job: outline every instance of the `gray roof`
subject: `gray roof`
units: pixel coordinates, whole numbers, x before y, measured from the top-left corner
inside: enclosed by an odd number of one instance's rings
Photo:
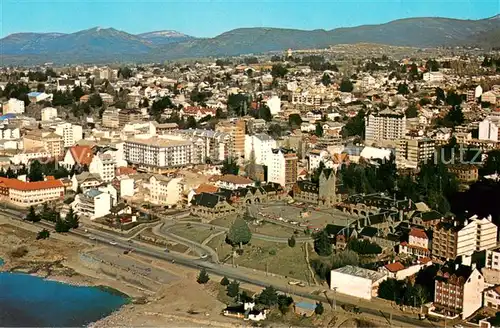
[[[369,279],[373,282],[375,282],[385,277],[386,276],[382,273],[375,271],[366,269],[359,267],[348,265],[331,271],[354,276]]]

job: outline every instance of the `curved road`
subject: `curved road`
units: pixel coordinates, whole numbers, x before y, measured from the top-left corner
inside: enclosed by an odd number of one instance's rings
[[[170,228],[174,225],[189,224],[193,226],[197,226],[209,228],[213,228],[213,230],[229,232],[229,228],[211,224],[207,223],[203,223],[194,221],[182,221],[180,222],[172,222],[175,224],[164,225],[160,230],[162,234],[166,234]],[[260,234],[252,233],[252,238],[253,238],[265,241],[280,243],[288,243],[288,238],[284,237],[278,237]],[[306,242],[313,241],[313,237],[296,237],[296,242]]]
[[[107,245],[125,250],[133,248],[136,253],[156,259],[170,261],[190,268],[199,269],[203,268],[209,272],[243,282],[262,287],[266,287],[270,284],[261,278],[256,278],[248,276],[243,273],[236,268],[231,267],[209,262],[199,259],[188,258],[180,254],[162,252],[143,245],[133,244],[115,239],[115,238],[110,239],[109,235],[97,231],[94,234],[94,242]],[[390,315],[374,307],[376,301],[372,302],[360,301],[356,304],[345,302],[337,299],[336,304],[340,306],[346,304],[350,304],[358,306],[362,313],[366,313],[386,319]],[[325,296],[316,295],[295,289],[290,290],[287,286],[282,286],[276,285],[275,288],[282,292],[299,296],[315,301],[328,302]],[[400,314],[392,314],[393,324],[397,324],[398,321],[402,323],[409,324],[419,327],[434,327],[432,323],[420,320]],[[22,220],[25,214],[20,211],[0,209],[3,214],[13,219]],[[72,230],[69,234],[88,240],[88,234],[77,229],[78,230]],[[53,226],[52,224],[39,222],[34,224],[42,227]],[[112,245],[109,244],[113,241]]]

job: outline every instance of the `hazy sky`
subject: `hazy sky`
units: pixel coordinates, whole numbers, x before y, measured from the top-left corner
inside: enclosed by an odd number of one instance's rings
[[[97,26],[112,27],[134,34],[156,30],[175,30],[198,37],[211,37],[237,27],[280,27],[304,29],[329,29],[366,24],[377,24],[400,18],[422,16],[435,16],[468,19],[480,19],[500,14],[500,0],[474,0],[464,1],[426,0],[422,1],[390,0],[381,1],[375,0],[354,1],[342,0],[304,1],[239,0],[213,1],[201,0],[154,1],[94,0],[54,0],[50,1],[32,0],[0,0],[0,37],[17,32],[72,32]]]

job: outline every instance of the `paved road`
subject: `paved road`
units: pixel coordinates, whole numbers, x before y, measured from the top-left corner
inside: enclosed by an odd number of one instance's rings
[[[193,226],[197,226],[209,228],[213,228],[213,230],[219,231],[223,231],[228,232],[229,228],[211,224],[207,223],[203,223],[195,221],[183,221],[179,222],[174,222],[169,224],[165,224],[160,230],[161,233],[164,234],[168,233],[168,229],[174,225],[189,224]],[[284,237],[278,237],[260,234],[252,233],[252,238],[253,238],[265,241],[280,243],[288,243],[288,238]],[[313,241],[313,238],[309,237],[296,237],[296,242],[306,242]]]
[[[262,287],[266,287],[271,284],[261,278],[257,278],[253,276],[247,275],[237,268],[209,262],[201,259],[188,258],[180,254],[161,252],[147,246],[136,244],[131,245],[129,242],[117,239],[110,239],[109,235],[96,231],[94,234],[94,242],[107,245],[125,250],[133,248],[134,252],[146,256],[156,259],[170,261],[188,267],[196,269],[205,268],[208,272],[223,276],[243,282]],[[366,313],[386,319],[388,316],[387,310],[385,313],[378,309],[375,302],[369,302],[360,300],[354,303],[344,302],[340,299],[340,294],[336,301],[337,305],[351,304],[359,307],[362,313]],[[314,295],[309,292],[298,289],[290,289],[290,286],[272,284],[276,289],[280,291],[316,301],[327,302],[326,297],[321,295]],[[393,325],[397,325],[397,322],[413,325],[419,327],[431,327],[435,325],[426,321],[423,321],[400,314],[392,314]],[[1,209],[0,211],[15,219],[23,219],[24,213],[18,211]],[[89,240],[88,234],[77,229],[71,231],[70,234]],[[42,222],[35,224],[43,227],[54,226],[48,223]],[[114,240],[112,245],[110,245],[110,240]]]

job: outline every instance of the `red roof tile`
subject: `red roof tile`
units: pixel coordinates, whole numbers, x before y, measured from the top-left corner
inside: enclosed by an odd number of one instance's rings
[[[428,239],[428,238],[424,230],[416,228],[411,228],[410,235],[411,236],[419,238]]]
[[[38,190],[56,188],[63,187],[63,183],[59,180],[52,180],[33,182],[26,182],[16,179],[0,178],[0,183],[7,188],[11,189],[28,191],[31,190]]]
[[[91,163],[93,156],[92,148],[89,146],[82,146],[76,145],[78,146],[74,146],[70,147],[70,151],[73,158],[77,164],[84,165],[88,165]]]
[[[392,263],[385,265],[385,268],[391,272],[397,272],[404,269],[405,268],[403,264],[399,262],[396,262]]]

